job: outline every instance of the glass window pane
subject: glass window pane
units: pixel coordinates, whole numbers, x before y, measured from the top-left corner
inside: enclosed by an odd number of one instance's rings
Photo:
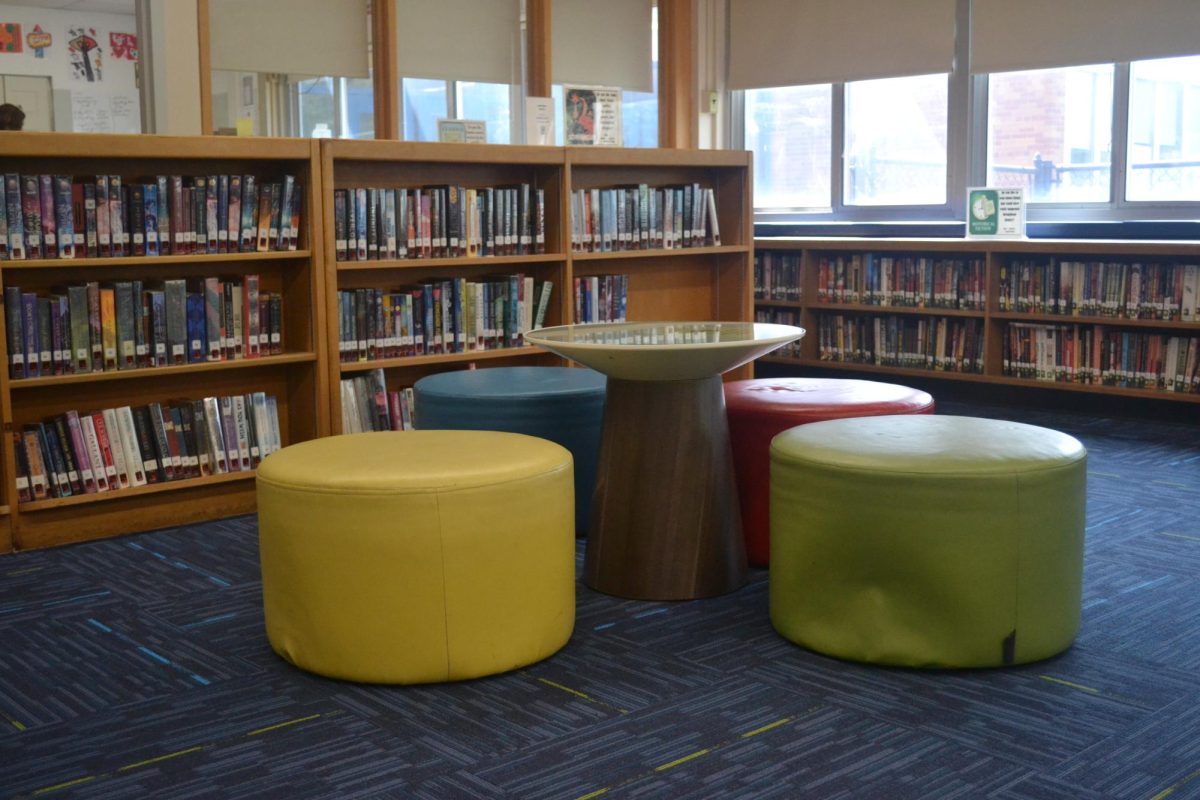
[[[988,77],[988,186],[1025,186],[1028,200],[1039,202],[1107,202],[1110,198],[1112,107],[1114,66],[1110,64],[993,74]]]
[[[933,205],[946,203],[948,77],[943,74],[851,82],[845,86],[844,196],[846,205]]]
[[[555,144],[561,147],[564,143],[564,107],[563,86],[560,84],[553,84],[551,94],[554,109],[555,121]]]
[[[437,141],[437,119],[447,117],[447,81],[441,80],[403,78],[402,85],[404,116],[404,127],[403,138],[412,141]]]
[[[746,148],[754,152],[754,206],[761,209],[806,208],[828,208],[831,204],[832,86],[824,85],[747,90],[744,95]]]
[[[299,137],[328,138],[334,136],[335,123],[334,85],[332,77],[322,77],[298,82]]]
[[[511,85],[504,84],[461,81],[457,83],[459,115],[462,119],[486,121],[487,125],[487,142],[494,144],[512,144],[511,131]]]
[[[343,115],[342,138],[363,139],[374,139],[374,92],[372,78],[357,78],[353,79],[343,79]]]
[[[1200,201],[1200,56],[1131,62],[1129,139],[1126,199],[1133,201]]]

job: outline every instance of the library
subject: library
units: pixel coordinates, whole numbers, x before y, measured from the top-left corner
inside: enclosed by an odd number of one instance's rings
[[[1064,800],[1200,798],[1200,5],[1191,0],[436,0],[21,0],[0,3],[0,420],[0,797],[441,798],[974,798]]]

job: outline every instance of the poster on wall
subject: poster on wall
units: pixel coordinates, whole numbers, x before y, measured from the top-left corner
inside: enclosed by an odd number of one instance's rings
[[[968,189],[966,234],[968,238],[1020,238],[1025,236],[1025,224],[1026,220],[1024,194],[1023,189],[1019,187],[982,187]]]
[[[28,46],[34,53],[35,58],[44,58],[45,54],[45,50],[51,46],[53,40],[51,34],[42,30],[40,24],[35,24],[34,28],[26,36],[26,42]]]
[[[621,146],[621,89],[604,87],[578,87],[564,86],[564,112],[565,144],[573,145]]]
[[[137,61],[139,56],[137,35],[129,33],[109,32],[110,54],[114,60],[120,60]]]
[[[19,23],[0,23],[0,53],[10,53],[15,54],[23,52],[23,46],[21,36],[22,28]]]
[[[79,26],[69,28],[68,49],[72,77],[74,80],[92,83],[102,81],[102,51],[95,28]]]
[[[105,100],[94,95],[76,91],[72,91],[71,96],[72,130],[76,132],[89,133],[113,133],[113,123],[110,108]]]

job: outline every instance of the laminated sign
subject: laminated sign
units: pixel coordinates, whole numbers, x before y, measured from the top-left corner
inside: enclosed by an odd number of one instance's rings
[[[974,188],[968,190],[967,205],[967,228],[966,233],[969,238],[1022,238],[1025,234],[1025,213],[1023,188]]]

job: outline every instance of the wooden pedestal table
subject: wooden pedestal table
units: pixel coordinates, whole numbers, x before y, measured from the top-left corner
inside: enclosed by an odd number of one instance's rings
[[[715,596],[739,588],[746,580],[746,563],[720,375],[803,336],[804,330],[790,326],[737,322],[654,322],[562,326],[532,331],[524,339],[609,376],[599,460],[585,560],[585,582],[594,589],[625,598],[671,600]]]

